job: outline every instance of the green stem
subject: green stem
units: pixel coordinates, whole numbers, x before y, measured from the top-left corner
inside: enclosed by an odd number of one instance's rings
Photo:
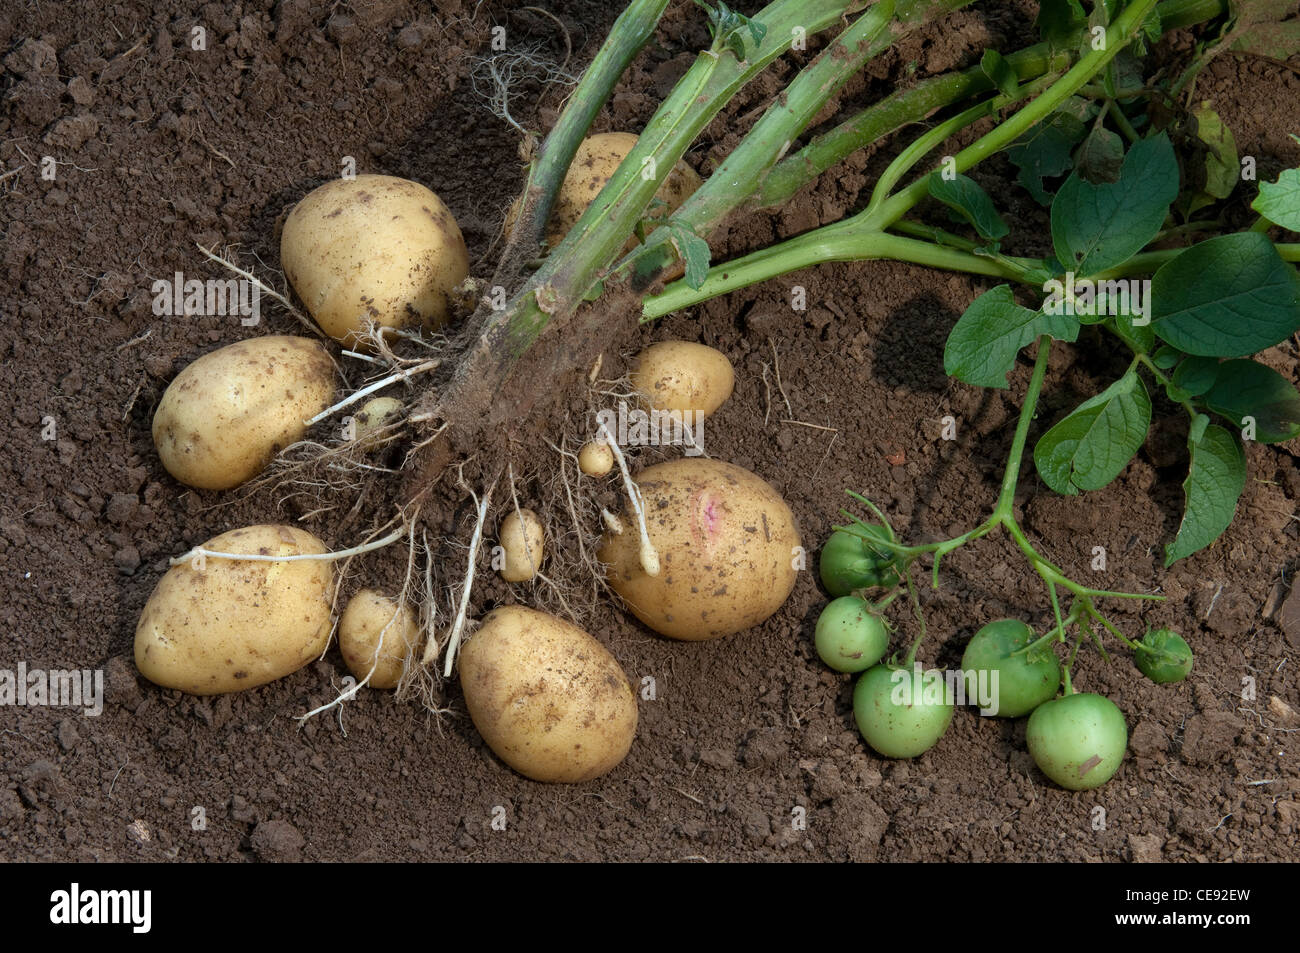
[[[868,213],[877,209],[903,177],[928,154],[955,134],[975,122],[1016,101],[1032,96],[1052,81],[1050,76],[1023,86],[1016,97],[998,96],[969,108],[927,130],[895,158],[878,179],[867,208]]]
[[[652,35],[669,0],[633,0],[616,20],[607,39],[583,75],[555,126],[547,136],[530,168],[524,192],[524,211],[516,223],[512,243],[535,245],[540,241],[557,192],[580,143],[630,62]]]
[[[768,208],[783,204],[801,188],[852,153],[912,123],[919,122],[942,109],[993,89],[992,80],[977,66],[966,70],[930,78],[909,89],[895,93],[851,117],[779,163],[766,176],[757,195],[757,208]],[[1052,53],[1044,42],[1005,57],[1022,82],[1035,79],[1049,72],[1065,69],[1072,58],[1067,52]]]
[[[571,314],[621,250],[664,179],[702,130],[745,84],[790,47],[798,27],[810,34],[826,28],[864,5],[866,0],[775,0],[754,16],[768,28],[761,42],[755,45],[746,30],[739,34],[745,44],[743,60],[732,51],[704,50],[647,124],[635,146],[568,234],[507,308],[489,318],[480,336],[497,357],[497,366],[484,386],[493,389],[557,314]]]
[[[1107,110],[1110,116],[1125,137],[1131,143],[1137,142],[1140,138],[1136,130],[1120,108],[1115,99],[1107,99]]]
[[[692,289],[683,281],[674,282],[659,294],[643,299],[642,321],[646,322],[714,297],[791,272],[829,262],[886,259],[906,261],[938,268],[1020,281],[1024,272],[1005,262],[897,235],[876,231],[856,231],[831,225],[710,270],[709,276],[699,289]]]
[[[992,516],[994,520],[1014,522],[1013,508],[1014,496],[1029,429],[1044,381],[1051,347],[1051,336],[1043,334],[1038,337],[1038,352],[1009,454],[1008,466],[1004,474],[999,497]]]
[[[1107,65],[1140,29],[1142,23],[1156,4],[1156,0],[1134,0],[1108,28],[1102,49],[1089,51],[1059,80],[1043,93],[1001,124],[953,157],[953,165],[958,172],[963,172],[975,164],[1005,148],[1057,109],[1091,78]],[[928,181],[923,177],[875,209],[871,222],[881,229],[899,219],[928,194]]]
[[[725,219],[750,199],[765,175],[847,81],[860,72],[863,66],[916,24],[970,3],[974,0],[901,0],[897,5],[899,20],[890,26],[895,10],[895,0],[881,0],[840,34],[815,60],[801,71],[703,185],[672,214],[671,222],[705,238]],[[634,287],[645,287],[678,257],[669,243],[670,230],[662,226],[615,268],[615,275],[635,274]]]

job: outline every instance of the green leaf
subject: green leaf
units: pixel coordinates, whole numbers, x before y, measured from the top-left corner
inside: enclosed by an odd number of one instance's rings
[[[1300,281],[1264,234],[1244,232],[1211,238],[1187,249],[1160,267],[1151,280],[1152,326],[1161,339],[1188,354],[1215,357],[1244,357],[1284,340],[1300,328]]]
[[[1231,131],[1214,110],[1210,109],[1208,103],[1203,103],[1191,112],[1196,121],[1197,137],[1206,147],[1204,192],[1217,199],[1224,199],[1233,191],[1239,176],[1239,163],[1235,139]]]
[[[1053,242],[1057,257],[1066,268],[1086,276],[1124,262],[1151,241],[1159,231],[1179,188],[1178,166],[1168,137],[1162,133],[1155,137],[1138,141],[1130,149],[1122,165],[1119,178],[1115,183],[1090,184],[1074,173],[1063,184],[1052,204],[1051,223]]]
[[[1245,426],[1245,417],[1253,417],[1255,422],[1255,439],[1262,443],[1277,443],[1300,436],[1300,394],[1292,383],[1273,369],[1251,360],[1232,360],[1219,365],[1219,372],[1213,386],[1206,395],[1204,402],[1213,411],[1231,420],[1239,427]]]
[[[711,258],[711,254],[707,241],[699,236],[684,223],[670,222],[667,226],[671,238],[669,239],[685,264],[685,279],[689,287],[698,290],[704,283],[708,275]]]
[[[1144,81],[1141,61],[1129,49],[1119,51],[1108,65],[1103,77],[1103,88],[1109,97],[1126,103],[1134,100],[1131,91],[1141,89]],[[1131,94],[1127,97],[1119,95],[1126,92]]]
[[[1172,368],[1182,359],[1183,355],[1177,349],[1167,346],[1161,346],[1152,356],[1152,361],[1158,369],[1165,370]]]
[[[984,51],[980,64],[982,72],[989,78],[1000,92],[1009,97],[1014,97],[1019,87],[1019,79],[1016,71],[1000,53],[990,48]]]
[[[1175,540],[1166,547],[1165,566],[1198,551],[1214,542],[1231,523],[1246,480],[1245,458],[1230,432],[1216,424],[1202,428],[1193,426],[1189,441],[1191,459],[1188,476],[1183,485],[1185,496],[1185,511]]]
[[[1205,394],[1211,389],[1219,372],[1220,364],[1216,358],[1191,356],[1182,361],[1172,376],[1172,383],[1189,397]]]
[[[1119,136],[1099,123],[1094,125],[1091,131],[1075,153],[1074,163],[1079,175],[1088,182],[1093,184],[1112,183],[1118,180],[1124,157],[1123,139]]]
[[[1153,7],[1144,20],[1138,34],[1134,39],[1133,48],[1136,54],[1141,56],[1146,54],[1148,43],[1154,44],[1160,40],[1164,31],[1161,15],[1158,8]]]
[[[945,347],[944,364],[946,373],[970,384],[987,387],[1004,388],[1008,386],[1007,375],[1014,365],[1018,352],[1041,334],[1048,334],[1057,339],[1071,342],[1077,339],[1080,326],[1077,319],[1069,315],[1051,316],[1022,307],[1015,302],[1009,285],[1000,285],[983,294],[970,305],[951,331]]]
[[[1110,325],[1135,353],[1149,353],[1156,346],[1155,333],[1150,323],[1142,325],[1134,325],[1132,316],[1117,315],[1110,319]]]
[[[1251,207],[1269,221],[1290,231],[1300,232],[1300,169],[1287,169],[1281,173],[1276,183],[1261,182],[1259,186],[1259,193]]]
[[[1135,370],[1131,370],[1106,390],[1083,403],[1070,414],[1051,428],[1039,439],[1034,452],[1035,465],[1044,482],[1056,492],[1071,495],[1105,486],[1121,473],[1145,440],[1151,417],[1151,403],[1145,386]]]
[[[1049,45],[1054,52],[1072,47],[1077,39],[1077,35],[1087,21],[1087,16],[1080,0],[1040,0],[1039,12],[1034,25],[1039,34]]]
[[[928,182],[930,195],[958,213],[970,223],[983,238],[991,240],[999,239],[1009,234],[1009,228],[997,212],[990,197],[973,179],[959,173],[953,179],[945,179],[941,172],[931,173]]]
[[[1006,149],[1007,155],[1019,169],[1018,180],[1040,204],[1049,205],[1050,197],[1043,187],[1043,179],[1062,175],[1072,167],[1071,154],[1074,147],[1087,134],[1087,123],[1097,108],[1085,99],[1073,97],[1054,113],[1027,131]]]

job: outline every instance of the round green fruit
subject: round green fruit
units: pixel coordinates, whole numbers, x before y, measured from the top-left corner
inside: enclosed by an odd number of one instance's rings
[[[1135,662],[1140,671],[1153,682],[1160,684],[1183,681],[1190,672],[1194,663],[1192,650],[1181,636],[1171,630],[1162,629],[1147,632],[1141,643],[1150,648],[1152,652],[1139,651],[1135,652]]]
[[[1013,718],[1025,715],[1056,696],[1061,680],[1061,665],[1049,644],[1026,653],[1014,654],[1035,641],[1037,636],[1026,623],[1011,618],[988,623],[973,636],[964,653],[961,664],[964,673],[974,672],[974,678],[965,675],[968,692],[974,686],[978,696],[975,700],[982,711],[995,716]]]
[[[1124,757],[1128,735],[1124,716],[1116,705],[1105,697],[1090,693],[1077,693],[1041,704],[1030,716],[1027,727],[1027,741],[1029,752],[1042,772],[1061,787],[1071,790],[1088,790],[1102,785],[1116,773]]]
[[[820,555],[819,570],[823,585],[832,596],[845,596],[858,589],[896,585],[901,580],[894,566],[894,555],[884,548],[874,550],[862,537],[837,529],[827,541]],[[866,531],[881,539],[888,538],[884,527],[872,527]]]
[[[853,698],[855,719],[862,737],[877,753],[890,758],[910,758],[918,756],[936,744],[946,731],[953,716],[954,704],[941,672],[934,670],[922,673],[919,666],[910,670],[887,665],[877,665],[864,673],[857,682]]]
[[[870,603],[858,596],[843,596],[832,601],[825,607],[818,619],[815,632],[815,646],[822,661],[836,671],[850,673],[863,671],[878,662],[888,648],[889,633],[881,618],[873,613]]]

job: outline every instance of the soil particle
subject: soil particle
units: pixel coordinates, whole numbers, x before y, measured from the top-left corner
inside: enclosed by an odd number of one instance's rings
[[[292,862],[301,859],[302,849],[306,843],[301,833],[288,821],[278,819],[260,822],[250,836],[250,846],[259,859],[266,861],[283,862]]]
[[[1212,764],[1222,760],[1230,751],[1243,725],[1241,719],[1230,712],[1211,711],[1188,717],[1184,731],[1181,752],[1183,759],[1194,764]]]

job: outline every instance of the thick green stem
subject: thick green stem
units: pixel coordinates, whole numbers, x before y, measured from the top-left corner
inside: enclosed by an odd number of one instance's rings
[[[1022,278],[1007,262],[984,258],[880,233],[901,218],[928,194],[928,176],[922,176],[915,183],[844,221],[820,228],[741,259],[713,267],[701,288],[693,289],[680,280],[658,294],[643,301],[643,320],[648,320],[759,281],[824,261],[860,260],[887,257],[1001,277]],[[1001,150],[1053,112],[1108,63],[1130,41],[1157,0],[1136,0],[1109,26],[1101,49],[1091,50],[1047,90],[967,148],[957,153],[947,165],[960,172]],[[910,243],[905,254],[880,253],[884,238]]]
[[[992,81],[979,66],[931,78],[910,89],[898,92],[872,105],[814,140],[796,153],[783,160],[768,173],[757,196],[757,206],[763,208],[781,205],[805,185],[852,153],[909,124],[923,120],[943,108],[993,89]],[[1028,81],[1068,66],[1072,56],[1063,52],[1052,54],[1045,43],[1009,55],[1007,59],[1021,81]]]
[[[530,168],[524,192],[524,210],[515,226],[513,241],[535,245],[541,238],[557,192],[580,143],[628,65],[652,34],[669,0],[633,0],[616,20],[608,38],[584,73],[555,126],[547,136]]]
[[[898,19],[891,24],[896,8],[894,0],[881,0],[840,34],[809,66],[805,67],[712,175],[671,217],[672,222],[706,238],[725,218],[749,202],[766,172],[775,165],[826,104],[863,66],[905,33],[929,19],[969,4],[974,0],[901,0],[897,4]],[[677,258],[668,241],[669,229],[661,228],[619,265],[618,274],[635,273],[643,287]]]
[[[1019,280],[1023,272],[1005,262],[902,236],[881,232],[819,229],[769,249],[754,253],[729,264],[712,269],[700,289],[692,289],[682,281],[672,283],[664,292],[644,299],[642,321],[649,321],[691,305],[786,273],[829,262],[886,259],[905,261],[938,268],[1007,279]]]
[[[863,6],[863,0],[775,0],[754,17],[767,28],[762,40],[756,45],[746,30],[738,34],[745,46],[742,60],[727,46],[704,51],[648,123],[637,143],[590,206],[512,304],[488,321],[482,335],[497,355],[499,377],[522,355],[556,314],[570,314],[623,247],[661,183],[697,136],[743,85],[789,48],[797,29],[813,34]]]

